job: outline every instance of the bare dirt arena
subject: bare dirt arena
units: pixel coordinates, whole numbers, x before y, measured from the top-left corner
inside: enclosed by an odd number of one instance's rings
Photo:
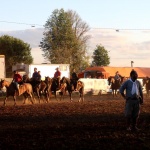
[[[119,96],[113,99],[112,95],[96,95],[98,96],[85,95],[85,103],[78,102],[79,96],[74,94],[73,98],[75,99],[71,103],[68,96],[65,96],[65,99],[61,101],[56,101],[53,97],[49,103],[41,102],[41,104],[36,103],[32,105],[30,102],[24,105],[22,103],[23,97],[19,97],[17,101],[17,106],[13,106],[13,101],[11,96],[7,102],[7,106],[3,107],[3,101],[4,97],[0,97],[0,150],[34,150],[48,150],[65,149],[78,150],[82,149],[87,150],[87,149],[94,150],[103,150],[114,149],[123,150],[150,149],[150,141],[149,143],[150,135],[150,98],[145,98],[144,105],[141,106],[141,112],[138,127],[142,129],[137,132],[126,131],[124,112],[125,101]]]

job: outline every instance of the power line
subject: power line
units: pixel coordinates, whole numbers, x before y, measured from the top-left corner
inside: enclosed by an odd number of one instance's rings
[[[33,24],[25,23],[17,22],[5,21],[0,21],[0,22],[13,24],[21,24],[33,26],[42,26],[44,25],[37,24]]]
[[[145,28],[141,29],[143,28],[98,28],[94,27],[96,28],[90,28],[92,29],[105,30],[116,30],[116,32],[119,32],[121,30],[150,30],[150,29],[145,29],[147,28],[143,29]]]
[[[110,28],[96,27],[91,27],[91,29],[104,30],[116,30],[114,31],[119,32],[121,30],[138,30],[144,31],[148,30],[146,31],[150,30],[150,28]],[[32,23],[33,24],[29,23],[16,22],[10,21],[0,21],[0,22],[5,23],[16,24],[29,25],[35,27],[35,26],[39,26],[43,27],[44,26],[40,24],[36,24]]]

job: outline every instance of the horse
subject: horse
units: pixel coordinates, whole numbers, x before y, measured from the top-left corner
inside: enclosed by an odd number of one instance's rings
[[[77,86],[76,87],[77,91],[79,91],[80,97],[78,102],[82,101],[83,103],[84,101],[84,83],[82,81],[78,80],[77,82]]]
[[[40,85],[39,86],[39,94],[41,98],[42,96],[43,95],[44,95],[47,103],[49,102],[50,96],[50,90],[52,83],[52,79],[50,77],[46,76],[44,81],[41,81]],[[39,102],[40,104],[40,100],[39,98]]]
[[[57,91],[60,91],[60,82],[61,78],[59,77],[57,78],[52,78],[51,81],[50,92],[51,96],[53,91],[56,101],[57,100],[57,96],[55,95],[57,95]]]
[[[42,95],[44,95],[46,99],[47,104],[49,102],[50,94],[50,90],[52,82],[52,79],[50,77],[46,76],[45,75],[45,79],[43,82],[41,79],[41,81],[33,79],[34,78],[30,78],[26,75],[24,75],[23,78],[23,82],[26,83],[30,83],[32,86],[34,94],[35,92],[39,100],[39,104],[40,103]]]
[[[7,100],[9,96],[13,96],[14,102],[14,107],[16,104],[16,98],[17,94],[16,85],[15,86],[14,82],[10,82],[5,80],[1,80],[0,84],[0,88],[6,87],[6,96],[4,100],[4,106],[6,106],[6,100]],[[26,100],[28,97],[29,95],[31,99],[31,103],[33,104],[34,96],[33,97],[33,92],[31,84],[27,83],[23,83],[23,84],[19,86],[19,93],[21,93],[17,96],[19,96],[23,94],[25,99],[23,104],[25,104]]]
[[[39,88],[41,81],[36,80],[32,78],[29,78],[28,75],[24,75],[22,80],[24,84],[25,83],[30,83],[32,85],[33,93],[37,93],[36,94],[39,100],[39,104],[40,102],[40,86]]]
[[[113,97],[117,96],[117,92],[121,85],[121,79],[119,80],[115,80],[113,76],[112,78],[111,75],[108,79],[108,85],[111,85],[110,89],[112,89],[112,91]]]
[[[148,77],[147,77],[143,79],[143,86],[145,86],[146,92],[146,96],[149,97],[150,85],[150,78]]]
[[[66,77],[62,77],[62,79],[60,81],[60,93],[62,98],[62,95],[64,100],[64,96],[66,92],[67,91],[68,91],[71,103],[73,99],[72,98],[72,93],[75,89],[74,88],[74,83],[71,79]]]
[[[119,80],[115,80],[114,77],[110,76],[108,79],[108,85],[111,85],[110,89],[112,89],[112,91],[113,97],[117,96],[118,91],[122,83],[126,81],[128,79],[126,77],[122,76],[121,75]]]
[[[77,81],[76,85],[73,84],[75,84],[70,78],[64,77],[63,77],[60,82],[61,85],[65,85],[64,88],[65,86],[64,90],[67,91],[68,91],[70,99],[70,101],[71,103],[73,99],[72,96],[72,92],[77,91],[79,92],[80,96],[79,100],[78,101],[79,103],[82,99],[82,103],[84,100],[84,83],[81,81]],[[64,91],[63,93],[65,93]]]

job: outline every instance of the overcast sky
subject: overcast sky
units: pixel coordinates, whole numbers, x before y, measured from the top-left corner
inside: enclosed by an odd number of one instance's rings
[[[0,0],[1,5],[0,14],[0,31],[9,31],[24,30],[29,29],[34,30],[35,28],[42,28],[45,23],[55,9],[62,9],[66,10],[70,9],[77,12],[81,18],[83,20],[89,25],[91,29],[89,32],[92,36],[91,40],[89,42],[89,50],[91,54],[98,43],[106,48],[109,52],[111,60],[111,66],[130,66],[132,61],[134,61],[134,66],[139,67],[149,67],[150,61],[149,59],[150,55],[150,34],[149,36],[150,28],[150,16],[149,18],[150,10],[149,8],[150,4],[150,0],[91,0],[56,0],[54,1],[50,0],[46,1],[40,0],[5,0]],[[35,25],[34,29],[33,29],[32,25]],[[119,32],[115,31],[119,28]],[[32,50],[35,51],[35,46]],[[39,58],[42,56],[39,54]]]

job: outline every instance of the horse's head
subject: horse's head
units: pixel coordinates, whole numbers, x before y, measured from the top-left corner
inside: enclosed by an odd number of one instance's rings
[[[107,82],[108,80],[108,85],[110,85],[111,81],[110,83],[111,77],[108,77]]]
[[[70,79],[64,76],[63,78],[62,76],[62,80],[61,78],[60,83],[66,83],[67,85],[70,84]]]
[[[76,86],[77,91],[82,90],[80,89],[84,88],[84,83],[81,81],[77,81],[77,88]]]
[[[109,78],[108,76],[108,85],[110,85],[110,84],[115,82],[115,79],[114,78],[110,76]]]
[[[49,76],[45,76],[45,81],[46,83],[50,83],[52,80]]]
[[[60,83],[65,83],[66,81],[65,75],[63,78],[62,76],[62,80],[61,78]]]
[[[9,82],[5,80],[1,80],[0,84],[0,88],[7,87],[9,87],[10,83]]]
[[[25,75],[23,75],[22,79],[24,83],[25,81],[25,83],[30,81],[30,79],[28,75],[26,73]]]

